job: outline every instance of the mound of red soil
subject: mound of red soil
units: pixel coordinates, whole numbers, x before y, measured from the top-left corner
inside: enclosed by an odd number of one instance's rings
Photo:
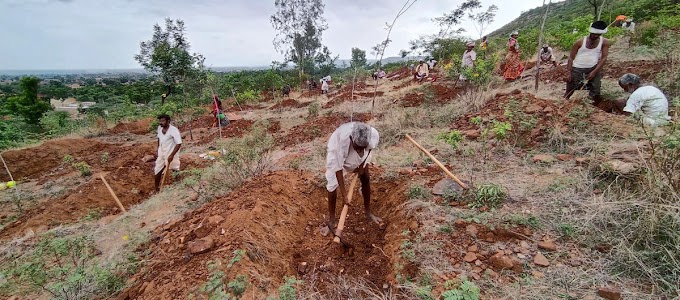
[[[434,97],[433,102],[441,104],[446,103],[450,101],[454,98],[458,96],[463,91],[463,87],[454,85],[454,86],[443,84],[433,84],[430,85]],[[416,107],[421,106],[425,100],[425,93],[420,91],[406,94],[400,101],[401,105],[405,107]]]
[[[267,131],[271,134],[276,134],[281,130],[281,126],[280,121],[272,119],[270,119],[268,120],[269,124]]]
[[[231,121],[227,127],[221,129],[221,134],[222,138],[227,138],[242,137],[245,133],[249,132],[251,128],[255,121],[249,120],[241,119],[237,120]],[[201,145],[207,144],[212,142],[220,137],[220,133],[219,128],[210,128],[207,134],[205,134],[201,131],[196,134],[197,139],[196,144]]]
[[[508,94],[498,94],[480,110],[466,115],[453,122],[452,128],[469,132],[477,132],[471,136],[478,136],[479,126],[471,123],[470,119],[480,116],[485,123],[491,120],[512,123],[513,121],[526,123],[532,121],[536,123],[529,128],[516,128],[522,124],[513,125],[512,131],[516,133],[522,130],[527,131],[520,133],[521,139],[526,142],[526,146],[531,146],[544,140],[551,130],[558,126],[562,132],[568,131],[571,122],[578,121],[584,121],[596,124],[612,123],[615,116],[596,109],[589,109],[588,104],[584,104],[577,100],[567,101],[556,101],[537,98],[533,95],[516,90]],[[508,112],[512,101],[517,113],[525,114],[527,119],[518,120],[517,117],[510,119]],[[580,111],[576,114],[571,113],[576,109]]]
[[[225,112],[236,112],[245,111],[262,109],[264,107],[260,105],[252,105],[244,104],[240,104],[240,106],[238,105],[234,105],[226,109]]]
[[[103,152],[113,146],[91,139],[56,139],[46,141],[38,146],[26,149],[6,151],[3,156],[15,180],[38,179],[63,164],[63,159],[65,155],[70,155],[77,159],[97,153]],[[5,172],[1,172],[0,179],[4,181],[9,181],[9,177]]]
[[[413,75],[411,71],[408,67],[401,67],[401,68],[388,74],[387,74],[386,78],[387,78],[393,81],[398,80],[400,80],[411,77]]]
[[[354,246],[353,250],[344,251],[341,246],[331,242],[332,234],[325,237],[320,234],[319,226],[323,223],[322,215],[326,210],[325,189],[318,184],[318,174],[299,171],[280,171],[255,178],[224,198],[216,200],[176,221],[157,229],[146,265],[132,280],[133,286],[122,293],[118,299],[170,299],[185,298],[211,277],[207,262],[221,261],[224,265],[232,258],[236,249],[245,250],[245,256],[229,268],[227,281],[240,274],[247,274],[250,281],[244,299],[262,299],[270,292],[275,293],[282,282],[284,276],[295,276],[310,284],[323,295],[327,293],[329,281],[339,273],[354,278],[363,279],[377,286],[394,281],[391,265],[396,258],[402,240],[400,235],[413,222],[398,209],[405,200],[405,185],[394,182],[372,181],[373,197],[381,200],[373,203],[373,211],[384,219],[387,226],[383,231],[373,224],[367,223],[359,206],[351,206],[342,240]],[[298,267],[303,263],[307,263],[305,268]]]
[[[286,99],[279,103],[278,103],[274,105],[269,109],[273,110],[285,108],[300,108],[309,105],[309,103],[301,103],[293,99]]]
[[[320,89],[316,89],[314,90],[305,90],[305,91],[301,93],[300,98],[306,98],[311,97],[323,95],[322,94]]]
[[[153,119],[145,119],[143,120],[139,120],[134,122],[126,123],[119,123],[113,128],[107,131],[110,134],[116,134],[129,133],[133,134],[142,135],[148,134],[151,132],[150,127]]]
[[[278,138],[276,143],[286,148],[295,145],[311,141],[319,137],[326,138],[340,125],[352,121],[356,121],[365,122],[373,118],[369,113],[362,113],[360,114],[354,114],[350,121],[350,116],[336,115],[332,115],[319,117],[290,129],[286,135]]]

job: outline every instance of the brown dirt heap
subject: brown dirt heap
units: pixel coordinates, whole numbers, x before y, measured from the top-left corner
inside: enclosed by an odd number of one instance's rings
[[[405,199],[403,187],[397,182],[373,181],[374,209],[387,223],[385,231],[366,222],[359,204],[352,206],[348,216],[343,239],[354,246],[354,251],[345,251],[341,246],[331,242],[333,235],[322,236],[319,229],[323,223],[322,214],[326,209],[326,192],[317,174],[299,171],[280,171],[254,179],[224,198],[216,200],[176,221],[156,230],[152,254],[143,270],[133,278],[135,285],[123,293],[122,299],[160,299],[185,298],[210,278],[207,262],[220,260],[226,264],[236,249],[246,250],[246,256],[229,270],[229,280],[241,273],[249,275],[250,286],[243,299],[263,299],[267,293],[276,291],[284,276],[297,276],[313,286],[324,295],[330,279],[341,273],[357,278],[362,278],[378,286],[394,280],[391,268],[392,257],[399,249],[400,235],[408,220],[397,208]],[[353,202],[362,203],[360,196]],[[306,270],[298,269],[303,262]]]

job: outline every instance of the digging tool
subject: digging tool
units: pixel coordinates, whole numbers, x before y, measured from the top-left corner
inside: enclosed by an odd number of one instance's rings
[[[342,210],[340,217],[339,222],[334,234],[335,236],[333,240],[336,243],[341,243],[344,245],[348,245],[342,241],[341,238],[342,230],[343,232],[345,222],[349,208],[349,204],[350,204],[352,199],[358,176],[353,178],[353,179],[350,185],[350,189],[347,196],[347,201]]]
[[[110,193],[121,210],[124,214],[126,211],[126,210],[122,204],[119,199],[116,195],[111,187],[106,180],[103,174],[100,174],[100,177],[103,182]]]
[[[159,192],[162,191],[163,187],[168,175],[169,171],[169,163],[167,159],[165,162],[165,167],[163,172],[164,172],[162,176],[161,182],[159,188]]]
[[[14,182],[13,176],[12,175],[3,157],[2,156],[1,154],[0,156],[0,160],[2,160],[2,164],[3,162],[4,167],[8,174],[10,178],[10,181],[13,182]]]
[[[424,148],[413,139],[410,135],[406,134],[406,138],[410,141],[418,148],[436,163],[443,171],[457,183],[464,189],[469,189],[469,188],[466,184],[461,181],[452,173],[435,157],[427,150]]]

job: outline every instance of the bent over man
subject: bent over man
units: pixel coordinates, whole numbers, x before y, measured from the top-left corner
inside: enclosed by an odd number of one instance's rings
[[[361,122],[351,122],[342,125],[336,129],[329,139],[327,147],[326,170],[325,176],[327,181],[328,199],[328,208],[329,216],[327,223],[330,230],[334,230],[336,223],[335,217],[336,203],[339,189],[344,204],[347,204],[347,191],[345,187],[344,174],[351,173],[357,173],[361,183],[361,188],[364,204],[365,215],[368,220],[382,226],[382,220],[371,213],[370,204],[370,179],[368,161],[369,163],[371,152],[377,147],[379,140],[379,134],[377,130]]]

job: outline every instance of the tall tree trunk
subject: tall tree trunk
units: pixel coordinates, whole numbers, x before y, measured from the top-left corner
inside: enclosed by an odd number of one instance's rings
[[[549,6],[551,2],[551,0],[548,2],[548,6],[546,6],[545,12],[543,18],[540,31],[538,43],[538,50],[536,66],[535,91],[536,92],[538,88],[539,84],[540,69],[541,63],[541,56],[540,58],[541,51],[543,34],[544,30],[544,26],[546,21],[549,10]],[[545,0],[543,0],[543,4],[545,7]]]
[[[161,104],[164,105],[167,97],[171,94],[172,90],[172,86],[171,85],[167,85],[167,93],[163,94],[161,100]]]

